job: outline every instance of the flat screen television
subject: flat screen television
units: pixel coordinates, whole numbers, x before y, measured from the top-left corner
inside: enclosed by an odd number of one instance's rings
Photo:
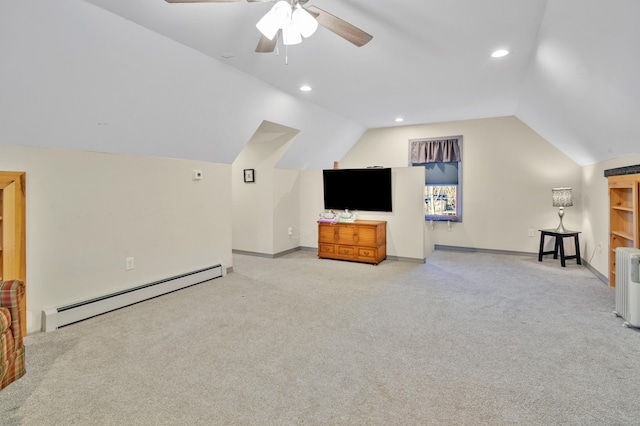
[[[324,198],[324,205],[325,209],[391,212],[392,208],[391,168],[367,168],[365,169],[333,169],[323,170]]]

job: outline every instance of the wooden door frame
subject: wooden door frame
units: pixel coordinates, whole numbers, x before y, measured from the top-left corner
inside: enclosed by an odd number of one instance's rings
[[[14,234],[12,264],[10,270],[10,276],[3,276],[3,280],[12,279],[19,279],[25,282],[26,288],[26,172],[12,172],[0,171],[0,192],[11,185],[15,185],[15,190],[10,191],[16,196],[11,199],[3,198],[3,210],[6,210],[6,204],[13,206],[14,228]],[[26,336],[26,293],[21,304],[21,315],[22,335]]]

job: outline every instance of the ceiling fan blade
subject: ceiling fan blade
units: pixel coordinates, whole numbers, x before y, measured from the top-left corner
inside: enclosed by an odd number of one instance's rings
[[[277,44],[278,39],[278,35],[277,35],[271,40],[266,37],[262,34],[261,37],[259,41],[255,51],[259,53],[269,53],[273,52]]]
[[[305,9],[315,16],[319,24],[357,46],[361,47],[370,41],[374,37],[369,34],[347,22],[315,6],[310,6]]]

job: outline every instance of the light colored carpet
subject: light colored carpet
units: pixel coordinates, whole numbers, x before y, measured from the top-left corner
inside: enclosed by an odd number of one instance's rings
[[[621,327],[622,320],[613,316],[614,293],[586,269],[569,261],[565,269],[550,258],[541,263],[535,257],[447,251],[436,251],[424,265],[385,260],[378,266],[317,259],[314,253],[304,251],[273,259],[235,255],[233,274],[46,334],[27,336],[27,376],[0,392],[0,425],[14,425],[451,425],[628,425],[640,423],[640,332]]]

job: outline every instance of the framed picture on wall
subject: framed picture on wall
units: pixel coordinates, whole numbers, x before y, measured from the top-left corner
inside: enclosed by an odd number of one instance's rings
[[[251,183],[255,182],[255,170],[253,169],[244,169],[244,182],[247,183]]]

